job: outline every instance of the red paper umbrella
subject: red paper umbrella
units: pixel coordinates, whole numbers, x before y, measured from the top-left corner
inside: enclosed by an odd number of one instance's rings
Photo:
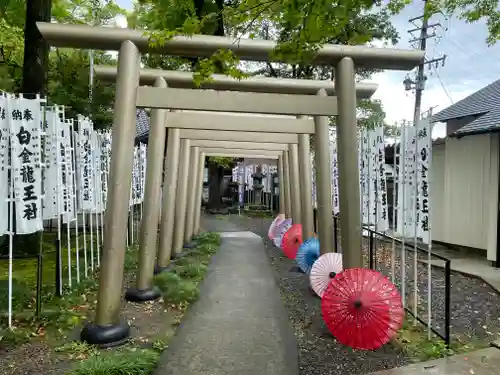
[[[293,224],[284,235],[281,244],[284,253],[287,257],[291,259],[295,259],[299,248],[303,241],[302,238],[302,224]]]
[[[268,232],[268,237],[271,241],[272,240],[278,235],[278,231],[280,223],[285,220],[285,215],[283,214],[279,214],[273,221],[270,226]]]
[[[339,342],[355,349],[374,350],[387,343],[401,327],[404,319],[404,310],[401,297],[395,285],[385,276],[373,270],[358,268],[345,270],[334,277],[323,294],[322,303],[322,314],[327,327]]]

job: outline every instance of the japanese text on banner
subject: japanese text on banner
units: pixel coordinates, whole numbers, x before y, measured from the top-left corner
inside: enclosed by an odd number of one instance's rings
[[[58,202],[60,194],[58,190],[58,183],[60,171],[60,164],[58,158],[58,131],[56,117],[57,115],[56,108],[46,108],[45,115],[45,119],[43,128],[45,133],[44,142],[44,157],[45,169],[43,175],[44,196],[43,205],[43,219],[47,220],[55,218],[59,215],[60,211],[58,207]]]
[[[417,123],[417,153],[416,155],[418,163],[417,167],[418,177],[417,179],[418,183],[418,212],[417,235],[424,243],[429,244],[431,239],[430,232],[430,200],[429,177],[429,168],[431,164],[431,147],[432,143],[430,122],[427,118]]]
[[[42,194],[41,151],[40,143],[41,117],[40,99],[35,99],[13,98],[8,98],[9,119],[12,138],[12,163],[14,182],[14,194],[16,205],[16,234],[28,234],[43,230],[42,208],[41,199]]]
[[[78,190],[79,190],[80,207],[84,211],[90,212],[94,210],[94,203],[93,174],[91,138],[92,125],[90,121],[82,116],[79,116],[78,121],[79,127],[77,136],[78,140],[77,144],[78,152],[79,182]]]

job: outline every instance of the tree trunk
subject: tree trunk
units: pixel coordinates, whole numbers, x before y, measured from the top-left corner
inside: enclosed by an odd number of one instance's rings
[[[48,64],[49,46],[42,37],[36,25],[37,22],[51,22],[51,10],[52,0],[27,0],[26,11],[26,19],[24,33],[24,53],[23,76],[21,91],[26,97],[33,97],[37,94],[46,95]]]
[[[207,205],[207,211],[214,213],[223,213],[227,211],[227,209],[223,203],[222,198],[222,184],[224,173],[224,168],[215,163],[208,161],[208,193],[209,195]]]

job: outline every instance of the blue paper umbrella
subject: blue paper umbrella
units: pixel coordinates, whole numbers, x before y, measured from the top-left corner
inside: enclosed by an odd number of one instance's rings
[[[319,241],[316,237],[311,237],[302,243],[297,253],[296,257],[296,261],[298,265],[303,272],[307,274],[309,273],[315,261],[319,258],[320,254],[320,250]]]

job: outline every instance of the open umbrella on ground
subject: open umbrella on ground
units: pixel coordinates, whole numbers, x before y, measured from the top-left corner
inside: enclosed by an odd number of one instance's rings
[[[277,236],[277,229],[279,226],[279,224],[285,220],[285,215],[283,214],[278,214],[271,224],[268,231],[268,238],[271,240]]]
[[[404,319],[404,310],[401,297],[395,285],[385,276],[375,270],[360,268],[351,268],[336,275],[329,284],[323,295],[322,302],[322,314],[327,327],[340,343],[355,349],[374,350],[387,343],[401,327]]]
[[[291,259],[295,259],[299,248],[303,241],[302,236],[302,224],[293,224],[283,236],[281,246],[285,255],[286,256]]]
[[[299,267],[303,272],[307,274],[310,272],[313,265],[320,255],[320,251],[319,240],[315,237],[311,237],[302,243],[299,248],[296,255],[296,261]]]
[[[311,269],[310,274],[310,284],[312,289],[319,297],[323,297],[323,293],[333,278],[339,273],[343,271],[342,262],[342,255],[339,253],[327,253],[320,256],[314,263]]]
[[[292,225],[292,219],[286,219],[284,220],[278,224],[276,231],[276,235],[273,239],[273,242],[276,247],[281,248],[281,245],[282,239],[284,235]]]

